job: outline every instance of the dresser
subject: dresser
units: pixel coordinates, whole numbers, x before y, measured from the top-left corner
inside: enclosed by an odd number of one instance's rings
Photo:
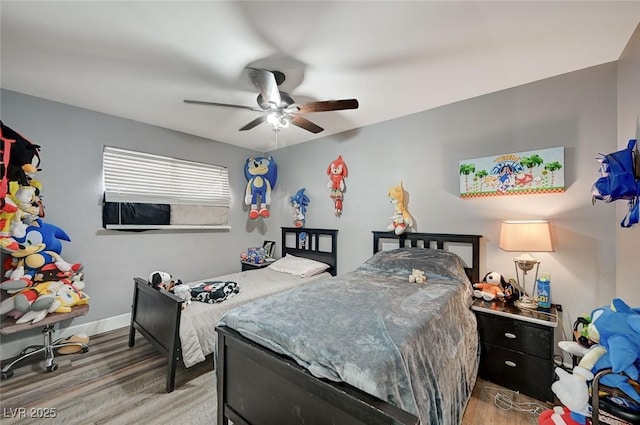
[[[497,301],[489,302],[478,298],[471,306],[477,317],[481,346],[481,354],[479,375],[481,378],[540,400],[552,402],[555,398],[550,386],[554,380],[554,331],[558,325],[557,312],[554,306],[547,312],[523,309]]]

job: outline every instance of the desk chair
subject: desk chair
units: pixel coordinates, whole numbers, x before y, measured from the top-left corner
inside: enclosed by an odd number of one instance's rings
[[[86,344],[78,342],[66,342],[62,339],[54,341],[53,336],[55,332],[55,327],[62,321],[87,314],[89,310],[89,305],[80,305],[72,308],[72,311],[68,313],[50,313],[41,321],[33,324],[29,323],[20,324],[16,324],[14,319],[6,318],[0,323],[0,334],[5,335],[11,334],[37,328],[43,327],[42,333],[44,337],[44,344],[26,347],[23,351],[2,368],[1,373],[1,379],[7,379],[13,376],[13,370],[16,365],[23,360],[30,358],[41,353],[44,355],[47,372],[52,372],[58,369],[58,365],[54,363],[54,350],[58,348],[70,346],[76,346],[80,347],[82,353],[86,353],[89,349]]]
[[[608,398],[600,398],[600,379],[605,375],[613,373],[612,369],[605,369],[598,372],[595,376],[591,384],[592,386],[591,391],[592,425],[599,425],[602,423],[611,423],[605,419],[601,418],[601,416],[609,415],[634,425],[640,424],[640,411],[638,410],[627,408],[608,399]]]

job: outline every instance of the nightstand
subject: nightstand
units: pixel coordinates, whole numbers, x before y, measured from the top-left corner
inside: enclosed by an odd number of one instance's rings
[[[253,270],[262,268],[266,267],[272,263],[272,262],[255,263],[249,262],[241,261],[241,269],[242,271]]]
[[[489,302],[477,298],[471,307],[477,316],[481,347],[481,354],[479,374],[481,378],[541,400],[553,402],[555,397],[550,387],[554,380],[554,330],[558,326],[557,311],[554,306],[547,312],[523,309],[497,301]]]

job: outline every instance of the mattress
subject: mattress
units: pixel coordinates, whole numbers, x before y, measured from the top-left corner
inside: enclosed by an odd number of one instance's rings
[[[331,277],[330,273],[323,273],[310,277],[304,278],[291,274],[274,271],[268,268],[247,271],[209,278],[198,281],[188,283],[189,286],[194,286],[202,282],[211,281],[232,281],[237,283],[240,289],[239,293],[219,303],[212,304],[196,301],[192,301],[182,312],[179,332],[184,366],[189,367],[205,360],[206,356],[214,352],[217,341],[215,326],[225,313],[235,307],[275,294],[297,287],[314,280]]]
[[[464,271],[462,260],[453,253],[423,248],[402,248],[378,253],[354,271],[308,285],[231,310],[222,317],[220,324],[235,330],[244,336],[276,352],[290,357],[318,378],[347,383],[419,417],[423,425],[459,424],[478,375],[479,345],[475,317],[471,311],[472,295],[471,285]],[[427,283],[409,283],[408,277],[414,269],[425,271]]]

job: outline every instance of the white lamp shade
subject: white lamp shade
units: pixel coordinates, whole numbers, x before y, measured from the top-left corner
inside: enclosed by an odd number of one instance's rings
[[[500,248],[506,251],[529,252],[549,252],[553,251],[550,233],[549,221],[541,220],[530,220],[526,221],[504,221],[502,224],[499,245]]]

